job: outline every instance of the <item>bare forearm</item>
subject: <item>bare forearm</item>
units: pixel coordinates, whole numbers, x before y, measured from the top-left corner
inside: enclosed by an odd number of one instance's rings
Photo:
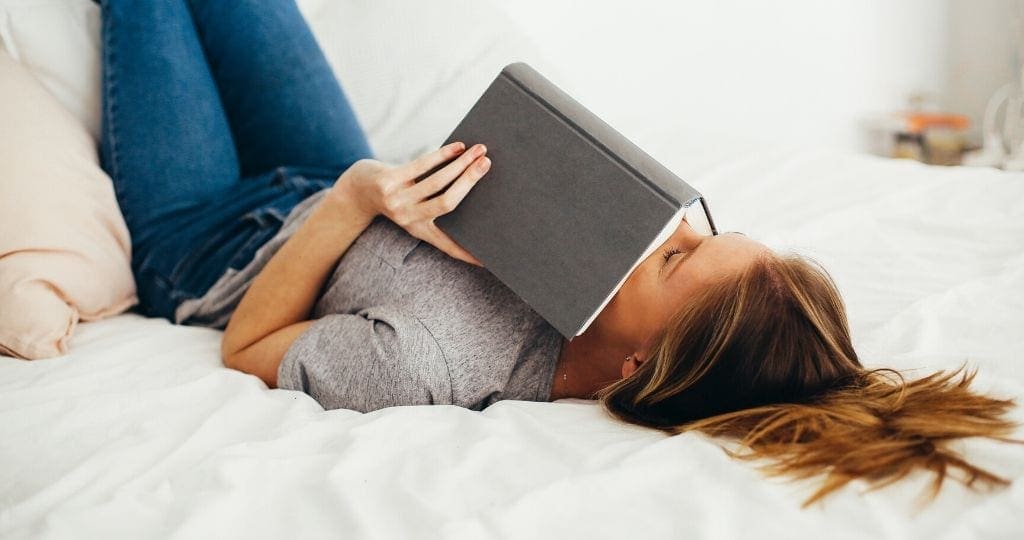
[[[465,145],[460,142],[448,145],[401,166],[393,167],[372,159],[359,160],[347,169],[303,224],[278,251],[255,279],[232,316],[222,340],[222,357],[226,366],[257,375],[272,387],[276,387],[279,366],[291,344],[314,322],[308,317],[326,280],[340,258],[359,235],[378,215],[382,215],[421,240],[425,240],[454,258],[480,266],[479,261],[434,225],[435,218],[454,209],[490,166],[482,144],[464,153]],[[416,180],[447,160],[451,162],[420,181]]]
[[[374,218],[358,208],[343,190],[336,190],[322,200],[307,219],[271,259],[255,279],[237,307],[225,331],[222,346],[222,354],[227,364],[246,355],[247,349],[262,341],[261,348],[285,349],[308,325],[309,314],[324,284],[337,262]],[[255,366],[252,358],[247,359],[247,365],[269,384],[276,384],[276,370],[284,350],[263,350],[260,356],[268,359],[263,367]],[[282,339],[275,341],[273,333],[283,331]],[[308,323],[290,329],[295,323]]]

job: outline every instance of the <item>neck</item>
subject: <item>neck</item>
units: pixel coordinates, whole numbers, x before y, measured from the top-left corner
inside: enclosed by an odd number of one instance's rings
[[[563,338],[561,350],[555,372],[550,401],[566,398],[593,399],[596,392],[621,378],[622,364],[626,356],[634,352],[626,345],[614,343],[600,332],[598,328],[592,327],[582,334],[570,341]]]

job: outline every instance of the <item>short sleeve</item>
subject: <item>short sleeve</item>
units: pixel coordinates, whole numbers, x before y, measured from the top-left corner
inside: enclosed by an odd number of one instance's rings
[[[353,314],[332,314],[319,318],[298,337],[286,351],[278,370],[278,388],[303,391],[313,397],[326,409],[348,409],[367,412],[387,407],[405,405],[451,404],[453,400],[451,379],[441,350],[429,332],[418,319],[391,307],[380,306],[365,309]]]

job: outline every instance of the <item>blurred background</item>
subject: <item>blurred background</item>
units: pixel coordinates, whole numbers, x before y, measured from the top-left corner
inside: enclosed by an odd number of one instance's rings
[[[551,79],[643,147],[670,131],[675,140],[717,151],[725,140],[739,149],[768,144],[821,145],[943,164],[969,164],[1024,169],[1024,132],[1020,86],[1024,41],[1024,0],[791,0],[784,2],[753,2],[745,0],[685,1],[634,0],[628,3],[608,0],[566,1],[516,0],[501,2],[559,68]],[[986,107],[990,109],[987,147],[984,152]],[[621,107],[621,100],[630,100],[631,107]]]

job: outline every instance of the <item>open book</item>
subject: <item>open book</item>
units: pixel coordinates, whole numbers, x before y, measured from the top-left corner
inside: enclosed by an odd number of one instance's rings
[[[672,235],[684,218],[698,233],[718,234],[705,201],[698,192],[526,64],[516,62],[505,67],[455,129],[446,142],[484,143],[493,165],[455,210],[436,219],[435,224],[481,261],[484,266],[569,340],[584,332],[639,264]]]

